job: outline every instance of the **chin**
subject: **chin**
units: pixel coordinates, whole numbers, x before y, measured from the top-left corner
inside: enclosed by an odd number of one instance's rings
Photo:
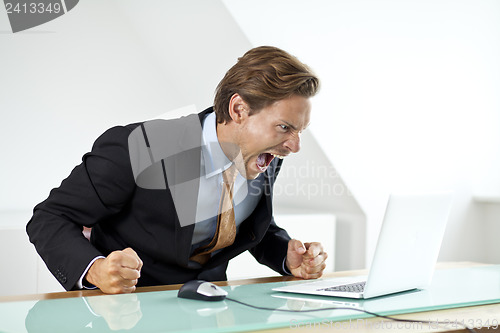
[[[247,166],[245,169],[246,174],[244,175],[243,175],[245,179],[250,180],[256,179],[261,173],[261,172],[250,170],[252,169]]]

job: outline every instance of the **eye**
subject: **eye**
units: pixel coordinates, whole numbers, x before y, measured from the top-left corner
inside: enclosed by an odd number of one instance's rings
[[[290,130],[289,129],[289,127],[287,125],[281,124],[279,126],[281,130],[286,131]]]

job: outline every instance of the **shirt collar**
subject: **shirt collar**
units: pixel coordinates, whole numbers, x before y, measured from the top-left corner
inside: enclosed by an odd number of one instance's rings
[[[227,157],[224,153],[218,141],[216,127],[216,116],[214,111],[205,117],[202,132],[202,152],[205,168],[205,177],[209,178],[219,174],[231,166],[232,162]]]

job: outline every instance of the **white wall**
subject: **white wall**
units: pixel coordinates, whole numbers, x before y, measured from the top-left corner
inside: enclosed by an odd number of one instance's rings
[[[191,0],[187,1],[149,1],[146,7],[141,1],[121,0],[86,0],[62,17],[28,31],[12,34],[5,11],[0,9],[0,90],[0,113],[3,126],[0,135],[2,158],[0,165],[0,210],[26,210],[46,198],[50,189],[58,185],[81,160],[81,156],[90,149],[95,138],[109,127],[148,119],[178,107],[194,103],[200,110],[212,105],[214,88],[225,72],[251,45],[220,1]]]
[[[475,192],[500,194],[500,94],[500,2],[495,0],[384,0],[370,1],[366,0],[250,1],[223,0],[253,45],[272,44],[288,50],[313,67],[322,79],[322,92],[314,99],[311,129],[320,145],[367,215],[367,265],[372,256],[388,194],[395,190],[431,190],[450,189],[455,191],[455,202],[439,260],[472,260],[500,263],[500,244],[487,236],[498,229],[498,219],[471,198]]]

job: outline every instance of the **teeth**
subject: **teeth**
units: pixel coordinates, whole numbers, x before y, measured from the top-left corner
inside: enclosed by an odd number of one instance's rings
[[[285,156],[273,154],[274,153],[269,153],[272,155],[277,158],[282,159],[284,159]]]

